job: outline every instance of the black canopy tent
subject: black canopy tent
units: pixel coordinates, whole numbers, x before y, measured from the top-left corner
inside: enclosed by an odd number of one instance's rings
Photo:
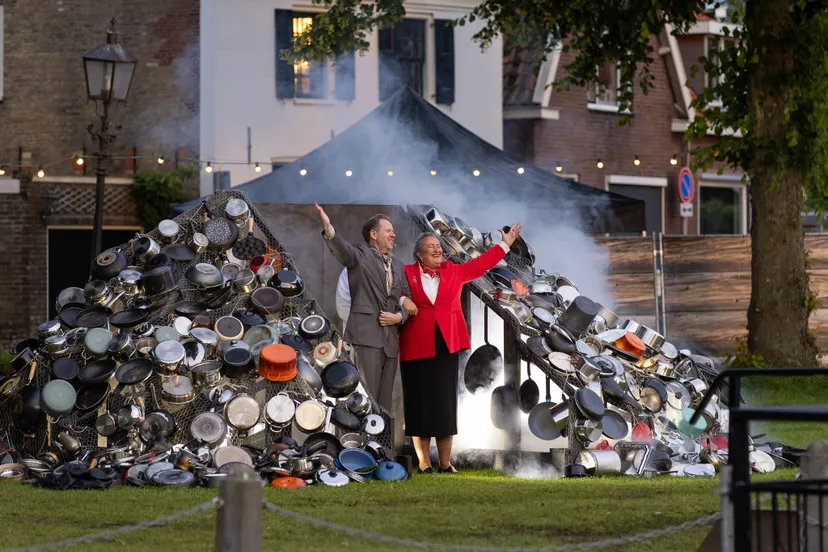
[[[233,188],[244,193],[253,203],[305,203],[390,205],[433,204],[455,211],[480,213],[508,203],[508,211],[551,220],[562,216],[571,219],[587,232],[639,232],[644,229],[644,202],[563,178],[531,165],[522,164],[465,128],[408,88],[401,88],[397,93],[348,129],[303,157],[275,171]],[[176,212],[182,212],[198,202],[176,205]]]

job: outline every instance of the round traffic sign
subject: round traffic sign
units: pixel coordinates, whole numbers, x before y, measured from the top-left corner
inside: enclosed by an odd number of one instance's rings
[[[694,190],[695,188],[693,175],[689,168],[684,167],[679,172],[678,179],[679,194],[682,202],[687,203],[692,202],[694,195]]]

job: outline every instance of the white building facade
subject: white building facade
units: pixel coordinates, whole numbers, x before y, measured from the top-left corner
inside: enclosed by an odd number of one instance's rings
[[[393,28],[372,33],[369,52],[343,56],[334,62],[286,63],[276,53],[289,45],[292,35],[311,23],[319,8],[308,1],[295,3],[290,0],[202,0],[200,39],[200,159],[215,171],[228,172],[231,185],[239,185],[307,154],[366,115],[402,85],[408,85],[463,126],[497,147],[502,147],[502,44],[498,38],[485,52],[472,39],[480,24],[452,27],[445,24],[465,14],[477,4],[477,0],[433,0],[429,2],[406,2],[406,19]],[[214,175],[201,170],[201,196],[213,193]]]

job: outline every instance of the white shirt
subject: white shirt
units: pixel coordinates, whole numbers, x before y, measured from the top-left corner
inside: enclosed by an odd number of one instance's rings
[[[347,324],[351,303],[349,288],[348,272],[347,268],[344,268],[341,273],[337,284],[335,305],[338,316]]]
[[[422,265],[418,264],[422,286],[425,293],[432,304],[435,303],[439,288],[440,276],[432,277],[424,273],[422,269]],[[502,241],[497,244],[506,252],[509,252],[509,247]]]

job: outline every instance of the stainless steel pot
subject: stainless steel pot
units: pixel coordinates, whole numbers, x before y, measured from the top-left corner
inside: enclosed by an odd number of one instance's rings
[[[305,433],[311,434],[321,430],[325,423],[327,415],[327,411],[326,407],[316,400],[309,400],[301,403],[296,407],[295,416],[296,427]]]
[[[52,336],[62,335],[63,331],[59,320],[51,320],[46,322],[45,322],[38,327],[38,336],[42,343],[49,337]]]
[[[118,362],[123,362],[130,359],[137,351],[136,345],[129,333],[120,333],[113,336],[109,343],[108,348],[111,357]]]
[[[285,428],[293,421],[296,411],[296,403],[286,393],[281,392],[274,396],[266,403],[264,411],[265,422],[271,431],[278,432]]]
[[[142,263],[146,263],[151,258],[159,253],[161,249],[159,244],[153,239],[147,236],[141,236],[133,243],[133,251],[138,260]]]
[[[194,365],[190,372],[192,376],[194,384],[198,387],[211,387],[219,384],[222,378],[221,371],[223,363],[217,360],[210,360]]]
[[[140,405],[134,404],[129,404],[119,409],[116,415],[116,423],[118,427],[125,429],[134,427],[140,424],[145,418],[145,414],[144,410]]]
[[[176,371],[186,356],[185,348],[177,341],[161,341],[153,350],[153,358],[159,369],[163,372],[172,374]]]
[[[588,475],[620,474],[621,470],[621,459],[618,453],[614,450],[583,450],[578,455],[577,463],[584,466]]]
[[[138,295],[142,293],[141,284],[141,272],[133,269],[125,269],[120,272],[118,276],[118,283],[121,289],[128,295]]]
[[[178,224],[174,221],[170,219],[166,219],[159,222],[157,228],[162,242],[167,243],[172,243],[176,241],[180,229]]]
[[[245,268],[236,275],[234,279],[234,285],[241,293],[250,293],[258,287],[259,283],[256,276],[250,268]]]
[[[173,404],[185,404],[191,402],[196,396],[196,391],[190,378],[185,376],[175,375],[162,382],[162,387],[161,394],[164,401]]]
[[[652,329],[643,325],[639,325],[639,326],[634,333],[648,346],[654,349],[659,349],[665,340],[664,336]]]

